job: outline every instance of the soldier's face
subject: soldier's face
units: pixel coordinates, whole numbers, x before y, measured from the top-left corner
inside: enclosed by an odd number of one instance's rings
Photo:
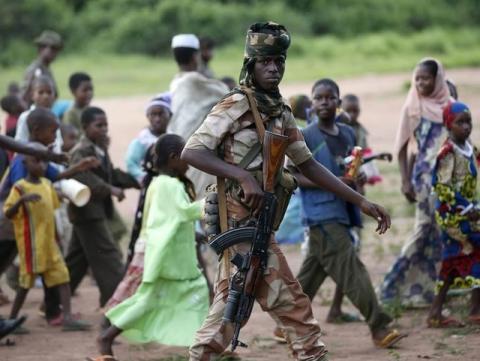
[[[59,48],[49,45],[44,45],[40,47],[39,48],[39,54],[41,58],[45,63],[49,64],[54,61],[58,54],[60,50]]]
[[[283,77],[285,69],[285,57],[280,55],[276,56],[259,57],[254,65],[254,80],[256,85],[265,90],[273,90],[277,88]]]

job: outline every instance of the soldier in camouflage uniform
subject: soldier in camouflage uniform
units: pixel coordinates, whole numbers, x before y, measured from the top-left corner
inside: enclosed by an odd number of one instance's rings
[[[54,61],[57,55],[63,46],[63,42],[61,36],[56,32],[49,30],[45,30],[34,41],[38,49],[38,54],[37,59],[34,60],[25,71],[24,80],[21,91],[22,97],[29,106],[32,104],[31,93],[32,84],[35,78],[42,76],[48,77],[53,85],[54,89],[55,98],[58,98],[58,88],[50,68],[50,64]]]
[[[290,43],[290,35],[283,26],[272,23],[259,23],[251,26],[247,34],[244,62],[240,77],[241,88],[235,89],[215,106],[199,128],[188,141],[182,157],[195,167],[219,177],[227,178],[227,192],[226,196],[228,223],[230,228],[242,226],[257,213],[262,204],[263,192],[253,173],[262,167],[263,156],[260,152],[245,169],[237,166],[251,147],[259,141],[253,116],[244,89],[248,87],[252,91],[259,111],[266,128],[273,132],[288,136],[289,142],[286,153],[292,162],[314,183],[361,207],[364,212],[378,220],[378,231],[383,234],[390,225],[390,218],[383,208],[371,203],[345,185],[313,159],[296,124],[290,108],[280,95],[278,87],[284,73],[286,53]],[[313,316],[310,302],[290,270],[285,257],[272,236],[269,247],[267,268],[262,279],[256,288],[256,299],[264,311],[268,312],[283,330],[294,360],[327,360],[327,350],[320,338],[320,326]],[[222,322],[229,286],[229,278],[235,271],[228,259],[222,258],[216,280],[214,300],[209,313],[190,350],[190,361],[205,361],[216,360],[228,346],[233,336],[232,324]],[[238,184],[243,191],[243,197],[238,199],[238,193],[229,191],[228,182]],[[246,253],[250,248],[250,244],[239,244],[233,247],[235,252]],[[221,148],[223,160],[216,155]]]

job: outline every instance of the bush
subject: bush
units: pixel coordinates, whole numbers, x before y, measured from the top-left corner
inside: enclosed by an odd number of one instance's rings
[[[344,39],[353,38],[360,34],[375,33],[409,34],[436,27],[448,30],[464,27],[477,28],[480,21],[480,7],[477,0],[335,0],[299,0],[295,1],[281,0],[268,2],[257,0],[135,0],[41,0],[0,0],[1,11],[9,16],[0,17],[0,64],[12,64],[32,53],[29,47],[33,38],[46,28],[56,30],[66,38],[65,52],[95,50],[126,53],[160,54],[169,52],[171,36],[181,32],[190,32],[215,38],[220,46],[242,41],[247,27],[253,22],[271,20],[285,24],[292,34],[293,38],[325,34]],[[385,54],[397,45],[395,37],[389,36],[390,44],[372,39],[369,44],[359,45],[359,51],[369,54]],[[430,47],[431,52],[442,53],[447,51],[443,42],[434,42],[424,39],[422,46]],[[292,53],[300,54],[304,50],[293,44]],[[326,47],[325,57],[332,56]]]
[[[50,0],[36,1],[38,0],[24,0],[20,1],[0,0],[0,6],[3,15],[0,18],[0,65],[7,65],[17,63],[26,57],[31,58],[35,51],[32,45],[34,40],[43,30],[48,29],[55,30],[63,34],[68,34],[67,30],[72,16],[72,12],[67,4],[62,1]]]
[[[166,0],[149,6],[140,7],[136,10],[127,12],[114,23],[105,26],[102,16],[90,17],[86,22],[92,22],[92,26],[102,33],[97,40],[114,51],[152,54],[165,53],[170,50],[170,43],[172,36],[178,33],[193,33],[203,36],[209,36],[215,39],[220,46],[236,39],[243,37],[248,26],[255,21],[265,21],[272,19],[285,23],[291,31],[298,33],[308,33],[310,27],[299,14],[289,12],[287,7],[281,3],[269,5],[260,5],[250,9],[243,5],[235,4],[224,4],[220,2],[200,0]],[[95,4],[99,6],[105,10],[105,5]],[[98,28],[104,26],[104,31]],[[118,9],[112,10],[115,14]],[[102,0],[99,4],[104,4]]]

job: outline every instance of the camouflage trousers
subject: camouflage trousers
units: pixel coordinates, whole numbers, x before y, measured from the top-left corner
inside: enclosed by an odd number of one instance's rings
[[[327,350],[320,338],[321,332],[318,322],[314,319],[309,299],[303,292],[300,285],[292,273],[283,254],[275,240],[272,238],[268,252],[268,265],[263,277],[256,289],[256,299],[263,311],[267,312],[284,332],[294,360],[308,361],[327,360],[326,356]],[[222,322],[228,292],[229,276],[234,273],[234,266],[226,265],[227,260],[223,259],[219,266],[215,285],[215,296],[208,315],[201,328],[197,331],[194,342],[190,349],[190,361],[210,361],[217,360],[219,356],[230,344],[234,331],[231,324],[226,324]],[[234,252],[246,253],[251,246],[246,243],[232,247]]]

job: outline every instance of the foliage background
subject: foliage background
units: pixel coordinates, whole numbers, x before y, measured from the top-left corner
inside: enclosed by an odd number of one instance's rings
[[[32,41],[43,29],[52,29],[61,33],[65,40],[64,51],[54,65],[55,76],[63,89],[70,72],[77,70],[90,71],[103,86],[97,95],[109,95],[115,85],[117,95],[150,91],[167,82],[176,69],[169,56],[171,35],[181,32],[192,32],[202,36],[212,36],[219,45],[213,66],[219,76],[225,75],[236,76],[241,62],[245,30],[252,22],[272,20],[285,24],[292,34],[292,46],[290,50],[286,79],[308,80],[318,75],[345,76],[368,72],[384,72],[410,69],[422,56],[437,56],[448,66],[480,66],[480,5],[478,0],[245,0],[4,0],[0,0],[0,87],[10,80],[20,80],[25,66],[36,56]],[[156,81],[145,69],[157,72]]]

